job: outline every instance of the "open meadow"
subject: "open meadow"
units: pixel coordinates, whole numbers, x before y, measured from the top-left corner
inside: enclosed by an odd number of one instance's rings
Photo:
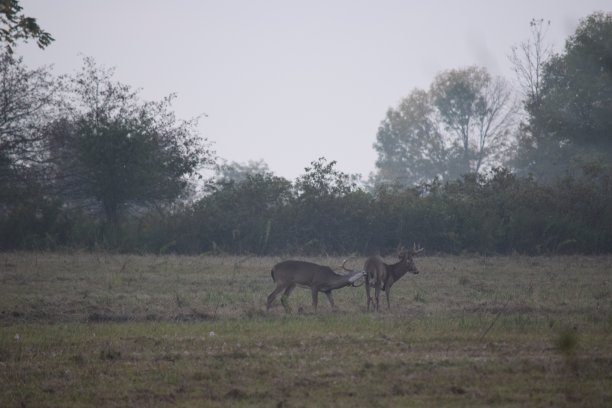
[[[426,256],[414,258],[421,274],[405,276],[393,286],[391,312],[367,313],[364,287],[333,291],[338,309],[332,311],[325,296],[320,295],[318,313],[312,313],[310,291],[297,288],[288,300],[293,312],[287,315],[278,301],[270,312],[265,311],[266,296],[274,289],[269,270],[281,258],[190,256],[144,256],[95,253],[17,253],[0,253],[0,407],[59,407],[82,406],[139,407],[162,406],[200,407],[233,406],[321,407],[460,406],[610,406],[612,399],[612,257],[565,256],[561,257],[448,257]],[[308,258],[339,270],[341,258]],[[355,269],[362,267],[364,257],[348,262]]]

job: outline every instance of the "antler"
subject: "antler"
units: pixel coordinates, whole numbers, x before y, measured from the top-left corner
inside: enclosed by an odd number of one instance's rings
[[[355,258],[356,257],[352,256],[346,259],[345,259],[343,263],[342,264],[342,269],[351,273],[356,274],[351,282],[352,287],[358,287],[364,284],[365,280],[361,282],[361,284],[354,283],[360,280],[364,277],[366,273],[363,271],[359,271],[359,275],[357,275],[355,270],[350,269],[346,268],[345,264],[351,259]]]
[[[417,248],[417,246],[416,243],[413,243],[413,248],[411,252],[412,255],[415,255],[423,251],[425,249],[419,245],[421,244],[419,244]]]
[[[348,258],[343,261],[342,265],[342,269],[349,272],[354,272],[354,270],[346,268],[345,265],[350,259],[355,258],[352,256]]]

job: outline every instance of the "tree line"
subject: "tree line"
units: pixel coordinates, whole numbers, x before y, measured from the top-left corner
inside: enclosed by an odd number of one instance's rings
[[[0,246],[4,249],[36,249],[55,250],[65,248],[143,253],[220,254],[364,254],[390,251],[400,243],[418,242],[431,253],[458,253],[467,252],[496,254],[609,253],[612,245],[612,172],[598,167],[585,167],[580,175],[566,177],[551,185],[542,185],[530,177],[522,177],[500,167],[482,175],[470,174],[454,181],[425,183],[411,188],[399,185],[380,185],[370,192],[358,187],[350,176],[335,169],[335,162],[319,158],[293,183],[269,173],[247,173],[241,181],[230,180],[211,186],[212,190],[202,198],[191,203],[178,204],[163,211],[149,210],[115,223],[107,223],[83,209],[64,209],[58,201],[24,202],[0,222]]]
[[[389,109],[378,130],[374,147],[378,154],[375,172],[368,181],[337,170],[335,160],[316,159],[293,181],[272,174],[264,162],[228,163],[216,158],[209,142],[197,132],[197,119],[179,120],[172,111],[173,95],[158,101],[142,101],[138,91],[113,79],[113,70],[98,66],[92,58],[84,58],[81,70],[73,75],[54,76],[48,68],[29,69],[10,47],[0,57],[0,249],[100,249],[138,253],[317,254],[374,253],[417,242],[432,252],[529,253],[609,253],[612,249],[612,98],[612,14],[595,13],[583,20],[560,54],[549,53],[543,43],[546,26],[542,20],[531,21],[532,37],[512,51],[512,60],[523,96],[517,103],[510,83],[478,67],[449,70],[437,75],[429,90],[413,90],[397,107]],[[53,38],[36,24],[27,34],[47,46]],[[216,169],[214,179],[204,179],[202,169]],[[21,9],[8,9],[13,22]]]

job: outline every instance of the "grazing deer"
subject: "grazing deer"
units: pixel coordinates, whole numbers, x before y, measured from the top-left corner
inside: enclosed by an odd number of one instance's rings
[[[418,248],[413,243],[413,248],[410,252],[402,247],[398,247],[398,251],[399,262],[391,265],[384,263],[380,256],[374,256],[370,257],[365,261],[364,268],[366,274],[365,281],[367,300],[367,310],[370,311],[370,304],[375,305],[370,293],[370,288],[374,286],[376,303],[375,306],[377,312],[379,309],[379,295],[381,290],[386,292],[388,310],[390,310],[390,293],[392,285],[404,275],[408,272],[415,274],[420,273],[413,261],[412,257],[424,249],[420,247]]]
[[[355,282],[364,276],[366,272],[358,271],[356,272],[345,267],[347,260],[342,263],[342,268],[352,273],[345,275],[341,275],[336,273],[329,267],[303,261],[290,260],[281,262],[277,264],[272,268],[271,273],[272,279],[276,283],[276,287],[272,293],[267,297],[267,310],[269,310],[273,302],[279,293],[284,291],[281,300],[286,312],[290,312],[287,303],[288,297],[296,286],[310,288],[312,293],[312,301],[313,307],[316,313],[318,301],[318,292],[322,292],[326,294],[332,308],[336,308],[330,291],[350,285],[355,286]]]

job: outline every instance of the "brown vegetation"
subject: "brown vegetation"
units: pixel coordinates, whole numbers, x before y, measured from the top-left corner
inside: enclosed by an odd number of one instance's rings
[[[291,302],[305,312],[286,316],[281,306],[265,312],[266,295],[274,287],[268,272],[278,258],[116,256],[103,254],[0,253],[0,406],[409,406],[606,406],[612,397],[612,295],[609,288],[612,257],[424,257],[419,260],[419,274],[394,285],[394,309],[390,312],[366,313],[363,289],[346,288],[336,291],[340,310],[334,312],[326,305],[313,314],[309,291],[296,291]],[[340,258],[309,258],[315,262],[339,268]]]

